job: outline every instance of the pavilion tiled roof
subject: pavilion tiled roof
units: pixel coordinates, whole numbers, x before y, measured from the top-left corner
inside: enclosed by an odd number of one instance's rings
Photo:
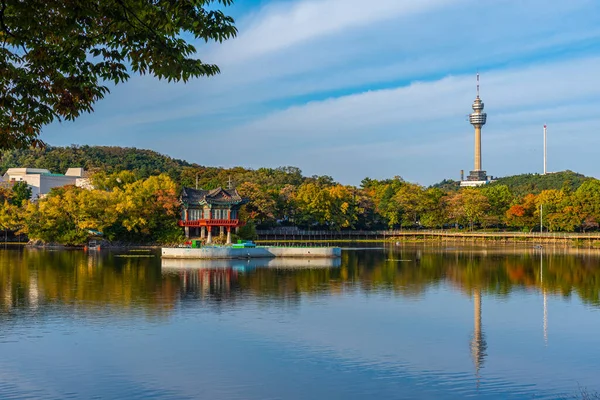
[[[182,191],[181,198],[182,202],[189,205],[194,204],[202,205],[205,204],[218,205],[243,204],[247,203],[247,199],[242,198],[236,189],[226,189],[219,187],[212,190],[194,189],[185,187]]]

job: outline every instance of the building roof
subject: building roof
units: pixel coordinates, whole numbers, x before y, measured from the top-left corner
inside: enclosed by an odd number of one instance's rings
[[[188,188],[187,187],[182,189],[181,199],[184,204],[195,204],[202,205],[206,204],[215,205],[239,205],[247,203],[247,199],[242,198],[236,189],[226,189],[219,187],[212,190],[207,190]]]
[[[22,175],[41,174],[48,174],[51,172],[47,169],[25,168],[8,168],[4,176]]]
[[[29,168],[9,168],[4,175],[4,177],[17,176],[38,175],[60,177],[65,177],[74,178],[83,177],[87,172],[82,168],[69,168],[65,174],[53,173],[47,169]]]
[[[68,168],[65,174],[67,176],[80,177],[84,177],[86,170],[85,172],[84,168]]]

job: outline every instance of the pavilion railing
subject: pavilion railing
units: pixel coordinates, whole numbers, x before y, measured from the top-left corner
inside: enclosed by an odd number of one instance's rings
[[[201,219],[197,220],[179,220],[179,226],[186,227],[192,227],[213,226],[230,226],[234,227],[244,225],[241,224],[239,219]]]

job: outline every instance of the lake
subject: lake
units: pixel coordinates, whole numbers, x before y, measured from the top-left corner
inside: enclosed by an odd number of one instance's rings
[[[47,251],[28,249],[0,249],[0,399],[461,399],[467,397],[486,399],[541,399],[572,398],[584,390],[600,392],[600,258],[595,251],[516,247],[454,247],[426,244],[422,245],[383,245],[345,249],[341,260],[290,260],[185,261],[161,260],[157,253],[144,251],[85,253],[81,251]]]

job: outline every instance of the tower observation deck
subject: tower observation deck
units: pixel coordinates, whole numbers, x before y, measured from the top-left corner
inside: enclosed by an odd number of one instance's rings
[[[481,136],[481,130],[487,121],[487,115],[484,111],[484,104],[480,97],[479,73],[477,76],[477,96],[472,106],[473,112],[469,116],[469,121],[471,125],[473,125],[475,131],[474,154],[474,168],[468,176],[466,181],[461,181],[461,186],[475,186],[487,183],[490,179],[488,177],[486,172],[482,168]]]

